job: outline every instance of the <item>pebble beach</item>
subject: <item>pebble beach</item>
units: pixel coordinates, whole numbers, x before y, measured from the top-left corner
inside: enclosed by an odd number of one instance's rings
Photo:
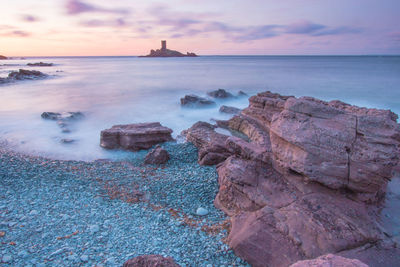
[[[121,161],[98,160],[90,162],[53,160],[46,158],[29,156],[1,149],[0,154],[0,258],[1,264],[12,266],[120,266],[130,258],[145,254],[159,254],[172,257],[180,266],[248,266],[245,262],[235,256],[224,242],[230,227],[226,216],[214,207],[213,202],[218,189],[216,168],[200,166],[197,162],[197,149],[189,143],[181,144],[171,142],[163,145],[172,157],[167,164],[160,166],[144,165],[143,160],[147,151],[133,153],[131,158]]]

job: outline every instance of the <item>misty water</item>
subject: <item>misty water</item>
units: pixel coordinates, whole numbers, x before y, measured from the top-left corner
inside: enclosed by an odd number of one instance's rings
[[[400,115],[400,57],[388,56],[351,56],[347,57],[335,56],[205,56],[196,58],[158,58],[112,57],[36,58],[5,60],[0,61],[0,77],[6,77],[10,71],[22,68],[39,70],[50,75],[48,79],[33,81],[24,81],[0,86],[0,140],[5,141],[12,149],[30,154],[62,159],[94,160],[101,158],[115,159],[130,156],[128,152],[103,150],[99,145],[100,131],[116,124],[159,121],[164,125],[173,129],[175,138],[183,130],[200,120],[209,121],[213,118],[226,120],[230,116],[218,113],[219,106],[223,104],[243,108],[248,105],[247,97],[224,101],[219,101],[215,107],[204,109],[189,109],[180,107],[180,98],[187,94],[194,93],[204,97],[208,91],[224,88],[235,94],[240,90],[250,95],[267,90],[282,94],[298,96],[311,96],[325,100],[338,99],[355,105],[385,109],[390,109]],[[389,186],[388,202],[383,212],[384,224],[390,224],[394,234],[399,236],[400,218],[396,215],[400,201],[400,179],[395,177]],[[45,111],[57,112],[72,111],[82,111],[86,117],[73,125],[71,133],[62,133],[56,122],[42,119],[40,114]],[[53,67],[29,67],[25,64],[39,61],[55,63]],[[64,144],[59,141],[64,138],[75,139],[76,143]]]
[[[200,109],[180,108],[180,97],[192,93],[204,96],[207,91],[223,88],[235,93],[242,90],[250,95],[267,90],[283,94],[299,96],[307,95],[326,100],[338,99],[356,105],[388,109],[400,114],[400,57],[368,57],[248,56],[206,56],[195,58],[158,58],[110,57],[36,58],[5,60],[0,62],[0,77],[5,77],[11,71],[21,68],[39,70],[52,76],[48,79],[33,81],[26,81],[0,86],[0,139],[5,141],[15,149],[31,154],[49,156],[54,158],[90,160],[126,156],[121,152],[110,152],[99,147],[100,131],[116,124],[159,121],[164,125],[173,129],[175,136],[199,120],[208,121],[212,118],[222,119],[229,117],[218,112],[220,104],[243,108],[249,103],[246,97],[220,102],[214,108]],[[70,111],[82,111],[85,115],[85,119],[74,124],[71,133],[63,133],[54,121],[43,120],[40,115],[45,111],[59,112]],[[29,67],[25,64],[39,61],[55,63],[54,67]],[[74,144],[64,144],[59,141],[64,138],[76,140]]]

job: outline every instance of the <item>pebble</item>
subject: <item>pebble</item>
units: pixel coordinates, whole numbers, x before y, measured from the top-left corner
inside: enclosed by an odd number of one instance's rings
[[[89,261],[89,257],[86,255],[82,255],[80,258],[81,261],[84,262],[88,262]]]
[[[204,208],[200,207],[196,210],[196,214],[199,216],[204,216],[208,214],[208,210]]]
[[[12,256],[10,255],[4,255],[2,258],[2,262],[7,263],[11,262],[12,260]]]

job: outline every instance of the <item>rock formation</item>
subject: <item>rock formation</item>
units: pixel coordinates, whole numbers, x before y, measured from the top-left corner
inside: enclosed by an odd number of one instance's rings
[[[0,55],[0,60],[4,60],[8,59],[8,58],[2,55]]]
[[[72,127],[72,123],[83,118],[84,118],[84,114],[81,112],[64,112],[60,113],[54,112],[43,112],[41,115],[42,118],[48,120],[53,120],[57,122],[57,124],[61,129],[63,133],[67,133],[71,132]],[[65,140],[70,140],[68,139],[62,139]],[[66,143],[68,142],[64,142],[62,143]]]
[[[180,99],[181,105],[181,106],[188,107],[199,107],[214,106],[216,103],[213,101],[209,99],[205,98],[192,94],[190,95],[186,95],[182,98]]]
[[[171,257],[164,257],[160,255],[143,255],[130,259],[123,264],[123,267],[179,267]]]
[[[376,247],[383,242],[389,244],[382,253],[400,254],[400,250],[393,245],[379,222],[379,208],[394,167],[399,162],[400,126],[396,121],[397,115],[389,111],[355,107],[339,101],[326,102],[308,97],[298,98],[265,92],[251,97],[249,107],[228,121],[217,124],[247,135],[248,140],[214,132],[215,126],[199,122],[182,133],[199,148],[199,164],[217,164],[220,188],[214,204],[231,216],[232,227],[227,241],[237,255],[248,261],[253,266],[288,266],[299,260],[315,258],[328,253],[340,253],[367,246]],[[356,256],[362,257],[367,251]],[[203,160],[208,157],[212,160]]]
[[[116,125],[109,129],[101,131],[101,139],[100,144],[103,148],[112,149],[122,148],[123,149],[135,151],[143,149],[150,149],[153,145],[173,140],[171,136],[172,130],[168,128],[163,126],[158,122],[152,123],[142,123],[123,125]]]
[[[147,154],[144,161],[145,164],[163,164],[167,162],[170,158],[169,153],[164,149],[159,146],[157,146]]]
[[[153,50],[153,49],[151,50],[149,55],[143,56],[139,56],[142,57],[196,57],[198,56],[194,53],[187,52],[186,54],[173,50],[167,49],[166,46],[166,41],[161,41],[162,45],[161,49]]]

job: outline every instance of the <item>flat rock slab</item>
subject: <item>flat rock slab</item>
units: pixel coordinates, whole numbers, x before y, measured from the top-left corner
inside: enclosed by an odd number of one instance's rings
[[[124,267],[178,267],[181,265],[176,264],[174,260],[170,257],[164,257],[160,255],[143,255],[131,259],[125,262],[123,266]]]
[[[135,151],[151,148],[153,145],[173,140],[171,135],[172,131],[171,129],[163,126],[158,122],[153,122],[151,123],[142,123],[122,125],[116,125],[109,129],[103,130],[101,134],[100,146],[107,149],[115,149],[120,148],[128,150]]]
[[[325,267],[345,267],[343,266],[350,267],[367,267],[369,266],[360,261],[356,259],[350,259],[335,255],[331,254],[327,254],[319,257],[315,259],[309,260],[300,261],[293,264],[289,267],[318,267],[316,266]]]

